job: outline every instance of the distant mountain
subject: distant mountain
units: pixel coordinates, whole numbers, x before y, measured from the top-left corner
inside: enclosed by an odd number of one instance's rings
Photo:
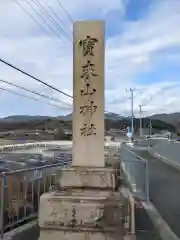
[[[42,121],[50,118],[53,119],[54,117],[45,116],[41,116],[35,115],[36,116],[24,115],[15,115],[6,117],[0,119],[0,123],[4,122],[9,123],[13,123],[26,122],[31,121],[38,120]],[[174,113],[166,114],[167,113],[152,115],[154,116],[149,116],[148,118],[155,120],[159,120],[173,125],[175,126],[180,125],[180,113],[176,112],[178,113]],[[114,113],[109,112],[104,115],[106,120],[118,121],[123,120],[130,120],[131,117],[127,117],[121,116],[115,113]],[[56,119],[64,121],[72,121],[72,114],[67,114],[69,115],[62,115],[57,117]]]
[[[108,112],[109,113],[105,113],[104,117],[105,115],[105,119],[113,120],[116,121],[126,119],[128,118],[121,116],[117,114]]]
[[[124,117],[114,113],[105,113],[104,115],[106,120],[107,119],[116,121],[124,119]],[[68,121],[72,121],[72,114],[68,114],[70,115],[60,116],[58,118],[59,120]]]
[[[54,117],[44,116],[40,116],[34,115],[36,116],[24,115],[12,115],[14,116],[3,117],[5,118],[0,118],[0,123],[20,123],[24,122],[25,123],[31,121],[40,120],[38,121],[49,119],[49,118],[54,119]],[[105,119],[115,121],[117,121],[125,119],[129,119],[114,113],[105,113]],[[61,120],[66,122],[71,121],[72,121],[72,114],[67,114],[69,115],[62,115],[57,117],[56,119]]]
[[[72,129],[72,114],[65,116],[54,117],[42,116],[31,116],[21,115],[11,116],[4,118],[0,119],[0,132],[17,130],[22,129],[28,129],[30,130],[35,129],[42,130],[49,129],[51,130],[56,129],[60,127],[62,129]],[[112,113],[106,113],[105,116],[105,128],[106,130],[113,129],[124,129],[125,126],[131,126],[131,119],[128,117],[119,116],[119,115]],[[168,130],[174,132],[179,132],[177,128],[178,127],[174,125],[161,120],[153,119],[152,118],[152,122],[153,128],[161,130]],[[134,128],[135,132],[138,132],[140,122],[138,118],[137,118],[135,119],[134,120]],[[144,118],[143,121],[143,128],[148,128],[150,123],[150,119],[148,118]]]
[[[21,115],[12,115],[14,116],[9,116],[4,118],[0,118],[0,122],[5,122],[9,123],[14,122],[12,123],[18,122],[16,123],[21,122],[26,122],[36,120],[45,120],[49,118],[48,116],[37,116]]]
[[[171,113],[167,114],[165,113],[161,114],[157,114],[149,117],[149,118],[157,120],[161,120],[161,121],[175,125],[178,125],[176,124],[180,123],[180,112],[175,112],[177,113]]]
[[[64,115],[56,117],[60,120],[67,121],[72,121],[72,114],[67,114],[69,115]]]

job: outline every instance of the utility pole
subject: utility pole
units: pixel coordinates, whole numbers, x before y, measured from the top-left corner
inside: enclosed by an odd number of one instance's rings
[[[140,137],[142,137],[142,105],[139,105],[140,113]]]
[[[131,102],[131,118],[132,116],[131,123],[131,127],[132,135],[132,139],[133,141],[134,129],[134,109],[133,111],[134,105],[134,93],[135,89],[130,88],[129,90],[126,89],[126,91],[132,92],[131,93],[131,98],[130,96]]]
[[[142,104],[143,105],[139,105],[139,109],[140,121],[140,137],[143,137],[143,133],[142,120],[142,114],[143,110],[142,112],[142,107],[146,106]]]
[[[149,124],[150,132],[150,137],[151,139],[152,131],[152,122],[150,118],[150,126]]]

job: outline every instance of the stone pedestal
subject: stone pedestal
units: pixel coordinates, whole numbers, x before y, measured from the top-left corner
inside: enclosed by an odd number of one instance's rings
[[[44,194],[41,200],[39,219],[39,224],[41,228],[51,228],[59,230],[83,230],[88,229],[92,231],[107,231],[112,232],[119,229],[122,234],[123,232],[123,213],[122,209],[123,207],[123,203],[122,198],[120,194],[108,194],[107,192],[91,190],[91,191],[76,190],[67,191],[58,193],[50,193]]]
[[[48,240],[53,238],[53,240],[123,240],[134,240],[136,239],[132,239],[131,236],[128,236],[124,238],[123,239],[120,235],[108,232],[104,232],[104,233],[96,231],[96,232],[79,231],[65,232],[67,231],[61,232],[49,230],[47,231],[42,233],[42,235],[41,235],[43,240]]]
[[[116,179],[116,171],[111,168],[102,168],[98,169],[88,168],[90,169],[77,167],[77,168],[62,169],[60,172],[60,187],[57,191],[44,194],[40,200],[39,218],[40,234],[40,240],[49,240],[53,238],[53,240],[59,239],[74,240],[86,239],[91,240],[113,240],[117,239],[120,240],[124,238],[125,231],[124,228],[124,210],[126,206],[126,199],[122,196],[120,192],[116,192],[114,191]]]
[[[60,187],[64,189],[69,188],[90,188],[107,189],[114,190],[116,186],[116,171],[112,168],[98,168],[88,167],[90,168],[84,167],[72,167],[68,168],[61,169],[59,181]]]

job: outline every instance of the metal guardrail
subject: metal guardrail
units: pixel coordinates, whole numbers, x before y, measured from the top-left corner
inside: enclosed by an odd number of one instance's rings
[[[121,188],[121,192],[126,199],[127,197],[126,205],[124,209],[124,213],[125,219],[124,218],[125,235],[127,236],[131,236],[131,239],[135,239],[132,237],[135,236],[136,232],[135,225],[135,202],[129,190],[130,189],[125,188]]]
[[[123,144],[122,143],[120,150],[121,170],[121,175],[124,180],[125,184],[129,187],[134,196],[140,199],[141,200],[149,201],[149,185],[148,162],[138,156],[131,151]]]
[[[59,177],[58,174],[60,168],[65,167],[70,163],[70,159],[64,159],[64,161],[57,164],[53,164],[39,167],[32,168],[0,173],[0,178],[1,187],[0,196],[0,235],[2,240],[5,232],[14,228],[23,223],[31,220],[37,218],[40,196],[44,193],[48,191],[53,185],[57,183]]]
[[[60,162],[56,164],[47,165],[39,167],[3,172],[0,175],[0,236],[2,240],[4,235],[4,234],[12,229],[13,229],[38,217],[38,212],[40,197],[43,193],[48,192],[58,181],[59,177],[58,173],[60,172],[59,169],[66,166],[70,164],[72,159],[72,154],[66,153],[59,153],[59,157],[55,157],[56,160],[57,158]],[[50,147],[45,143],[38,144],[34,143],[24,145],[22,144],[19,146],[14,145],[2,147],[1,151],[6,151],[18,148],[19,149],[24,149],[35,147],[33,148]],[[105,147],[105,152],[107,149],[107,155],[110,157],[119,152],[119,144],[110,145]],[[59,147],[59,145],[55,143],[55,147]]]

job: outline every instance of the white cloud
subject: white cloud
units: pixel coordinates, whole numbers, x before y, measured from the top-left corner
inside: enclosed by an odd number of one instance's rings
[[[111,11],[116,10],[118,9],[120,14],[124,13],[125,9],[125,0],[115,0],[111,1],[105,0],[93,0],[89,1],[79,0],[68,2],[65,0],[61,0],[61,2],[72,15],[78,16],[78,20],[77,18],[78,21],[82,15],[85,19],[85,15],[83,14],[88,14],[89,17],[89,11],[91,11],[91,16],[94,10],[99,12],[99,17],[101,18],[106,16],[104,15]]]
[[[168,112],[179,111],[178,101],[178,92],[180,88],[178,84],[175,80],[168,83],[166,78],[160,84],[157,76],[155,83],[148,84],[145,86],[137,84],[135,80],[136,75],[143,72],[147,72],[155,67],[155,59],[162,61],[162,51],[171,47],[180,46],[180,4],[179,0],[158,0],[150,7],[147,15],[142,19],[135,22],[129,21],[123,21],[123,17],[126,12],[126,0],[116,0],[112,1],[104,0],[95,0],[89,1],[79,0],[69,1],[61,0],[63,5],[74,19],[77,20],[96,18],[105,18],[110,11],[118,10],[122,18],[122,23],[111,23],[114,24],[122,24],[122,32],[114,37],[107,39],[106,46],[106,109],[110,111],[120,113],[129,111],[130,101],[127,100],[128,96],[125,89],[130,87],[134,87],[144,91],[136,92],[135,105],[135,111],[138,112],[138,105],[152,97],[154,99],[146,106],[147,114],[164,111]],[[8,0],[0,2],[0,29],[1,33],[0,40],[0,57],[9,61],[22,68],[33,75],[72,95],[72,47],[71,43],[65,40],[59,40],[54,37],[47,36],[13,1]],[[0,78],[19,84],[60,99],[68,103],[72,104],[72,100],[55,92],[8,67],[0,63]],[[59,6],[57,0],[46,0],[53,8],[61,19],[66,25],[67,31],[73,27],[68,19]],[[6,107],[1,107],[1,115],[15,113],[14,108],[12,111],[13,97],[9,98],[10,94],[3,93],[1,100],[2,106],[8,106],[8,112]],[[50,114],[56,115],[58,110],[47,105],[44,109],[44,114],[41,107],[40,113],[45,115]],[[30,101],[29,114],[38,114],[38,109],[33,107],[34,102]],[[174,53],[169,55],[172,62],[179,61],[178,57],[174,57]],[[22,105],[21,109],[16,112],[24,114],[26,106]],[[29,12],[35,16],[31,9],[25,3],[23,4]],[[17,98],[17,103],[22,101],[22,98]],[[168,58],[168,54],[164,54],[163,58]],[[66,113],[66,110],[62,109],[62,113]],[[0,87],[5,85],[0,83]],[[17,0],[21,3],[23,1]]]
[[[143,105],[144,116],[146,116],[157,113],[162,113],[167,112],[165,113],[178,112],[179,110],[179,98],[180,86],[180,82],[172,81],[171,82],[153,83],[146,86],[140,86],[140,84],[134,93],[134,112],[136,116],[139,116],[139,105]],[[129,116],[131,111],[130,106],[131,108],[130,101],[130,92],[129,95],[129,100],[125,101],[126,97],[124,93],[122,98],[117,98],[117,102],[115,98],[113,102],[112,103],[114,112],[121,113],[123,108],[123,112],[125,112]]]

